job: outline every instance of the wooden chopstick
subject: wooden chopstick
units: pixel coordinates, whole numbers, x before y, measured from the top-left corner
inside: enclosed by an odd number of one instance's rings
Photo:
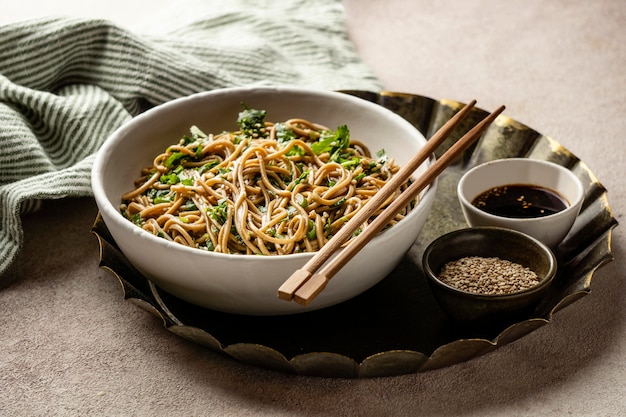
[[[352,242],[331,261],[304,283],[295,293],[294,300],[300,304],[307,305],[323,290],[331,278],[360,250],[405,207],[429,184],[454,160],[475,141],[499,114],[506,108],[502,106],[483,120],[467,133],[449,149],[423,174],[413,183],[377,217]]]
[[[288,301],[293,299],[296,292],[330,257],[340,247],[350,238],[353,234],[387,199],[391,195],[405,183],[406,183],[415,170],[425,161],[470,111],[477,101],[473,99],[459,111],[432,136],[421,150],[368,201],[366,205],[353,216],[302,268],[295,271],[281,286],[278,290],[278,297]]]

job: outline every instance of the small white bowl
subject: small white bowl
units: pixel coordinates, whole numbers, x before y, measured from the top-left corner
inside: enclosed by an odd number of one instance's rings
[[[295,270],[302,267],[314,254],[304,253],[280,256],[265,256],[222,254],[186,247],[155,236],[136,226],[122,216],[119,210],[122,194],[134,188],[133,182],[142,167],[150,164],[154,156],[189,132],[190,125],[196,125],[205,132],[212,133],[237,129],[236,120],[244,102],[250,107],[267,110],[267,120],[280,121],[295,117],[302,117],[333,128],[346,123],[353,138],[358,138],[373,152],[383,149],[401,165],[406,163],[427,141],[407,120],[381,106],[346,94],[291,87],[259,87],[216,90],[174,100],[154,108],[133,119],[111,135],[97,154],[92,170],[92,185],[95,198],[103,219],[116,243],[131,263],[159,287],[188,302],[224,312],[254,315],[270,315],[300,313],[333,305],[351,298],[370,288],[391,272],[416,240],[425,222],[435,196],[436,181],[423,192],[419,204],[397,225],[376,236],[333,278],[323,292],[307,306],[277,298],[277,289]],[[433,162],[432,158],[417,171],[422,172]]]
[[[465,219],[470,226],[494,226],[507,228],[523,232],[537,239],[552,248],[556,247],[568,233],[580,211],[584,197],[584,189],[582,183],[571,170],[551,162],[525,158],[510,158],[491,161],[485,163],[471,169],[462,176],[458,184],[457,190],[458,196]],[[555,191],[566,200],[567,206],[564,210],[543,217],[521,218],[504,217],[488,213],[472,205],[472,201],[482,193],[493,188],[513,184],[526,184],[539,186]]]

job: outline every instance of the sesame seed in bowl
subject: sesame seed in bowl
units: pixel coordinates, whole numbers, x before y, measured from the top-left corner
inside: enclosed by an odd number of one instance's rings
[[[523,233],[509,229],[494,227],[477,227],[458,230],[445,234],[431,242],[424,252],[422,266],[434,297],[444,313],[456,324],[469,331],[481,333],[501,330],[505,327],[519,321],[532,318],[534,310],[544,297],[556,274],[557,264],[555,256],[548,246],[536,239]]]
[[[529,267],[525,267],[517,263],[496,257],[468,256],[445,264],[439,275],[439,279],[445,283],[464,291],[487,295],[510,294],[531,288],[540,282],[539,277]]]

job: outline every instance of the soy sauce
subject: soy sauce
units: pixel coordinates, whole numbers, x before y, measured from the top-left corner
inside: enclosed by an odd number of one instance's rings
[[[482,193],[473,200],[472,204],[481,210],[494,215],[511,218],[528,218],[548,216],[564,210],[568,205],[567,201],[555,191],[544,187],[528,184],[511,184],[492,188]]]

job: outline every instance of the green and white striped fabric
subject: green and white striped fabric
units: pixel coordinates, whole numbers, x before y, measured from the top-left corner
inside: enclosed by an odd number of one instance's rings
[[[379,83],[357,55],[346,33],[342,6],[338,0],[292,0],[279,2],[243,0],[225,2],[220,0],[204,3],[213,6],[207,16],[161,35],[140,35],[106,21],[69,18],[54,18],[23,22],[0,27],[0,282],[22,246],[21,214],[38,207],[42,199],[90,195],[90,172],[94,154],[113,130],[147,108],[184,95],[223,87],[256,84],[288,84],[329,89],[380,89]]]

